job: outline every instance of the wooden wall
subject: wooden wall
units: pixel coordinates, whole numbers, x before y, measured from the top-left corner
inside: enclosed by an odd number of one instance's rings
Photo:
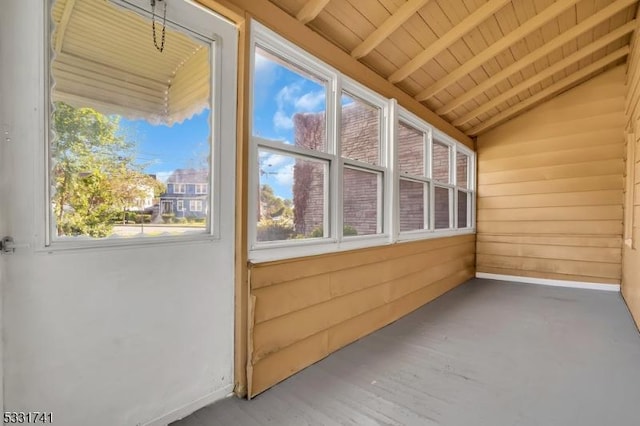
[[[627,73],[627,96],[625,106],[625,111],[628,149],[626,173],[627,172],[625,205],[627,225],[627,232],[625,244],[623,248],[623,269],[622,292],[625,299],[639,328],[640,328],[640,25],[635,31],[632,44],[632,52],[628,62]]]
[[[475,235],[468,235],[406,243],[300,259],[250,265],[249,353],[248,374],[250,396],[255,395],[342,347],[405,315],[474,276],[474,262]]]
[[[620,283],[623,220],[624,84],[625,66],[620,66],[569,91],[479,137],[477,143],[478,163],[477,272],[599,283]]]

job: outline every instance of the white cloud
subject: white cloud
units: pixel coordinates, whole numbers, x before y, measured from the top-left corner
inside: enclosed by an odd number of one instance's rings
[[[274,115],[273,120],[274,126],[278,129],[289,130],[293,128],[293,123],[292,118],[295,113],[304,112],[310,112],[317,111],[320,106],[325,102],[325,93],[323,90],[307,92],[301,94],[302,90],[302,81],[298,81],[282,87],[275,96],[275,100],[277,105],[277,110]]]
[[[266,154],[261,160],[261,165],[264,167],[278,167],[286,163],[291,161],[292,158],[277,154]]]
[[[293,182],[293,164],[286,164],[278,170],[275,176],[276,181],[281,185],[292,186]]]
[[[325,91],[318,91],[316,92],[309,92],[296,99],[294,104],[296,108],[300,111],[305,112],[309,112],[317,110],[319,106],[323,104],[325,100]]]
[[[296,83],[282,87],[276,95],[276,101],[279,109],[284,107],[286,105],[294,105],[297,98],[297,95],[301,89],[300,84],[296,82]]]
[[[293,128],[293,122],[292,117],[287,115],[283,110],[279,109],[274,115],[273,120],[274,126],[279,129],[289,130]]]
[[[266,155],[261,155],[260,160],[260,166],[261,172],[264,172],[265,183],[267,183],[271,180],[280,185],[288,186],[292,186],[293,180],[293,168],[295,161],[293,157],[278,154],[264,153]]]

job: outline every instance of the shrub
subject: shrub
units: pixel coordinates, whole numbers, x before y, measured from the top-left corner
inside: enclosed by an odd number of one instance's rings
[[[139,224],[142,223],[150,223],[151,221],[151,214],[137,214],[135,217],[135,223]]]
[[[257,225],[257,241],[277,241],[290,239],[294,237],[294,233],[293,224],[291,220],[274,221],[272,218],[262,218]]]
[[[343,235],[346,236],[354,236],[358,235],[356,228],[350,225],[344,225],[343,228]]]
[[[175,213],[163,213],[162,216],[163,222],[166,224],[168,224],[172,222],[172,221],[175,217]]]
[[[358,235],[356,228],[350,225],[344,225],[343,228],[343,235],[346,236],[353,236]],[[309,236],[312,238],[322,238],[324,235],[323,231],[323,227],[318,227],[313,230]]]

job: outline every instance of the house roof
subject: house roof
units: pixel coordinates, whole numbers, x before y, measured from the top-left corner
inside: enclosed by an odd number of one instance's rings
[[[639,0],[336,0],[271,0],[275,5],[296,18],[418,100],[469,136],[477,135],[603,72],[626,62],[632,32],[640,27],[636,21]]]
[[[209,49],[205,44],[167,26],[165,48],[163,52],[157,51],[153,44],[151,21],[129,10],[104,0],[57,0],[52,8],[53,30],[52,42],[54,53],[52,65],[53,83],[52,98],[76,106],[88,106],[108,114],[116,113],[131,119],[145,119],[151,122],[170,124],[183,121],[207,107],[211,90],[210,84]],[[158,43],[161,43],[161,24],[156,27]]]
[[[209,183],[208,170],[198,169],[177,169],[167,178],[167,183]]]

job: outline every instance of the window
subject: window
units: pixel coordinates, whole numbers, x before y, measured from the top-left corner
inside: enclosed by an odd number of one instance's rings
[[[206,194],[207,192],[207,184],[195,184],[195,194]]]
[[[384,184],[386,169],[386,159],[384,155],[383,120],[384,100],[375,99],[366,91],[353,85],[354,91],[358,91],[362,96],[368,96],[369,100],[343,89],[340,104],[340,144],[342,168],[342,235],[346,237],[350,236],[383,234],[384,228],[383,224]]]
[[[305,66],[304,61],[293,60],[256,45],[254,52],[255,70],[254,74],[255,88],[253,95],[253,139],[256,149],[258,179],[254,188],[256,192],[258,219],[255,225],[255,240],[257,244],[287,240],[298,241],[327,238],[331,232],[329,217],[329,184],[331,164],[334,156],[329,153],[327,142],[327,103],[328,87],[332,77],[330,73]],[[270,73],[276,77],[269,79],[263,78],[262,73]]]
[[[192,212],[202,212],[203,210],[203,204],[202,200],[190,200],[189,205],[189,210]]]
[[[186,191],[186,185],[182,183],[173,183],[175,184],[171,184],[173,189],[173,193],[178,194],[184,194]]]
[[[172,214],[174,213],[173,206],[173,201],[171,200],[163,200],[161,203],[161,213],[167,215]]]
[[[398,201],[399,207],[398,230],[400,239],[426,238],[430,233],[435,236],[446,235],[474,231],[474,169],[475,154],[471,150],[439,131],[432,129],[428,124],[401,108],[398,108],[397,135],[395,146],[399,172],[398,181]]]
[[[256,219],[249,224],[250,260],[260,261],[390,243],[400,239],[424,238],[473,231],[473,184],[472,177],[474,154],[449,137],[434,130],[429,124],[396,106],[395,101],[386,99],[351,80],[260,25],[253,22],[251,119],[252,137],[250,156],[250,210]],[[396,163],[397,171],[390,167]]]
[[[207,237],[216,233],[210,215],[196,227],[170,227],[179,224],[174,213],[184,210],[184,203],[178,200],[174,206],[175,194],[187,194],[188,182],[198,182],[195,193],[204,196],[195,206],[208,213],[207,205],[219,205],[215,198],[220,194],[208,194],[207,188],[220,164],[218,138],[212,135],[221,133],[220,111],[234,107],[235,99],[220,94],[230,89],[213,84],[230,78],[222,75],[222,64],[234,57],[234,45],[221,43],[212,32],[211,19],[194,20],[186,27],[167,21],[164,55],[159,54],[149,39],[151,18],[125,2],[92,1],[91,14],[102,18],[99,27],[109,37],[106,50],[104,37],[83,37],[88,28],[80,17],[63,23],[66,1],[53,0],[51,22],[52,27],[50,73],[48,170],[49,234],[45,243],[77,241],[81,244],[110,237],[151,237],[187,234]],[[180,5],[176,6],[172,19],[185,21],[196,13],[191,5]],[[145,218],[153,224],[141,226]]]
[[[430,229],[429,215],[430,209],[430,192],[431,184],[428,175],[428,149],[430,138],[430,130],[424,126],[417,120],[404,116],[398,121],[396,150],[398,159],[398,166],[400,171],[399,186],[399,229],[401,233],[405,232]],[[411,120],[413,124],[407,121]]]
[[[472,154],[463,150],[459,146],[456,149],[456,191],[457,217],[456,225],[458,229],[467,229],[473,227],[472,214],[473,199],[472,184],[471,164]]]
[[[453,227],[452,209],[453,201],[451,183],[451,156],[452,146],[437,139],[434,139],[432,143],[432,176],[434,184],[434,227],[436,230],[441,229],[448,229]]]

